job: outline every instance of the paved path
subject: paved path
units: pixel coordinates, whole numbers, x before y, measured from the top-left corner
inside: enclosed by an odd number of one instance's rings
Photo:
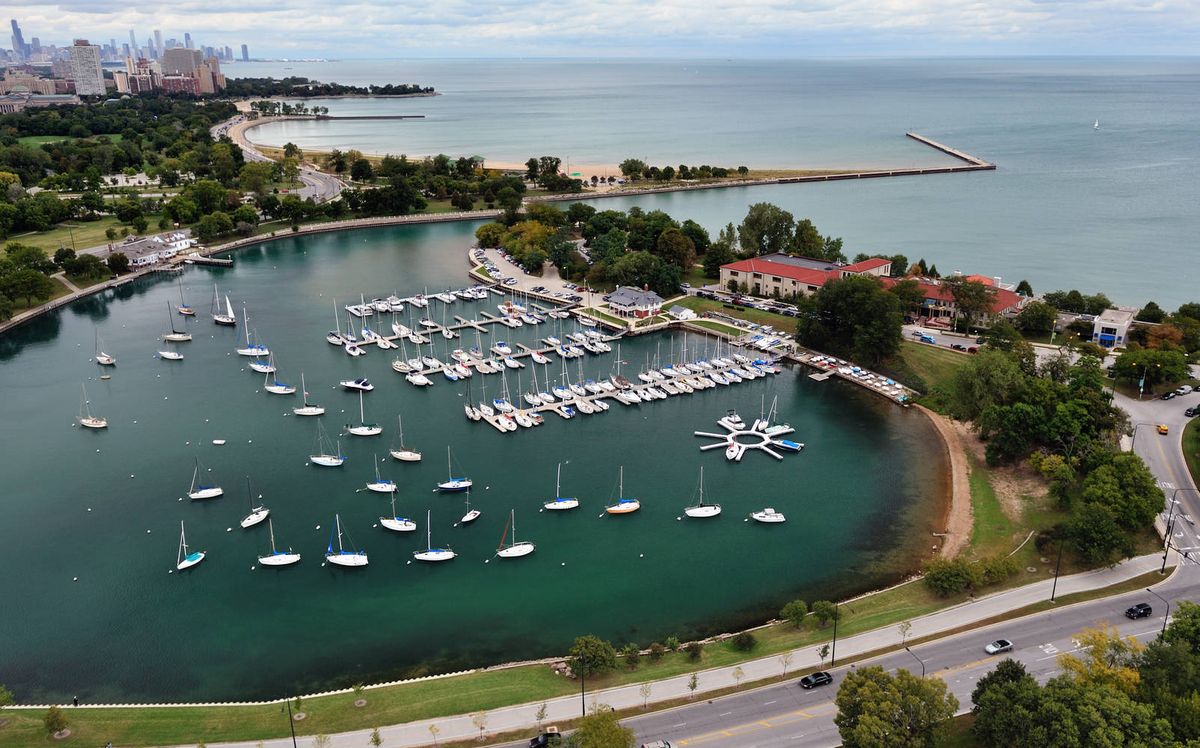
[[[1049,598],[1053,580],[1045,580],[1030,585],[994,594],[913,620],[910,639],[932,635],[975,623]],[[469,714],[379,728],[387,746],[400,747],[432,745],[430,725],[437,724],[440,741],[466,740],[479,736]],[[1059,578],[1057,595],[1105,587],[1160,567],[1161,554],[1132,559],[1115,567]],[[836,656],[840,659],[899,645],[900,636],[896,626],[839,639]],[[539,704],[531,703],[498,709],[487,713],[487,732],[492,733],[527,729],[533,733]],[[621,709],[641,707],[643,700],[638,683],[586,694],[586,705],[605,704]],[[783,668],[779,654],[741,664],[745,682],[782,676]],[[688,697],[689,674],[655,682],[652,687],[651,703]],[[732,666],[699,671],[697,695],[735,685]],[[580,695],[548,700],[546,723],[552,723],[578,716],[581,708]],[[359,747],[366,744],[369,730],[331,735],[331,746],[339,748]],[[815,645],[794,652],[789,671],[820,666]],[[264,748],[285,748],[292,743],[290,738],[263,741]],[[209,744],[214,748],[218,746],[248,748],[259,743]],[[299,745],[313,745],[312,738],[303,738]],[[980,659],[972,649],[968,659]]]
[[[246,161],[268,162],[272,160],[257,149],[244,133],[251,127],[266,121],[286,120],[286,117],[264,118],[252,121],[240,114],[211,128],[210,133],[214,140],[226,134],[240,147]],[[304,187],[291,193],[297,195],[302,199],[312,198],[317,202],[327,202],[338,197],[346,186],[340,179],[315,169],[301,165],[299,177]]]

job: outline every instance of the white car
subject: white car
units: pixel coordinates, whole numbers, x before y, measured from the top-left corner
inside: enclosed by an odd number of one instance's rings
[[[1010,640],[1000,639],[987,644],[984,649],[987,654],[992,655],[1010,651],[1013,649],[1013,644]]]

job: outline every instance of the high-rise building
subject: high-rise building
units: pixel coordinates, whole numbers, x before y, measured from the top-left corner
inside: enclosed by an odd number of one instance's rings
[[[134,31],[131,28],[129,31],[129,45],[131,50],[136,54],[138,48]]]
[[[164,50],[162,43],[162,39],[160,30],[154,30],[155,50],[155,58],[160,59],[162,57]]]
[[[193,76],[203,61],[201,53],[197,50],[191,50],[180,47],[165,49],[161,59],[161,65],[164,75],[178,75]]]
[[[12,39],[12,48],[15,55],[18,60],[23,60],[27,59],[29,55],[29,51],[24,41],[21,30],[16,19],[11,19]]]
[[[101,65],[100,51],[99,47],[89,44],[87,40],[77,39],[70,49],[71,71],[75,85],[76,93],[80,96],[100,96],[105,94],[105,85]]]
[[[249,57],[248,48],[247,44],[241,44],[241,57],[242,61],[249,61]]]
[[[190,32],[185,32],[184,37],[184,44],[185,48],[189,49],[193,49],[193,43],[192,38]]]

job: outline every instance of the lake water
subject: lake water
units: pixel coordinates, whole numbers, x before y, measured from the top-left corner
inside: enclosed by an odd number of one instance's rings
[[[356,148],[371,153],[482,155],[497,161],[522,162],[532,155],[553,154],[573,163],[612,164],[633,156],[653,163],[766,167],[898,167],[949,163],[948,157],[902,137],[910,129],[997,163],[997,172],[771,187],[643,197],[620,203],[669,208],[678,218],[693,218],[712,230],[743,217],[749,204],[767,200],[814,221],[823,232],[844,237],[849,254],[884,252],[926,258],[940,269],[1031,281],[1037,292],[1066,287],[1105,292],[1118,303],[1140,305],[1150,298],[1169,308],[1196,298],[1188,267],[1200,228],[1200,136],[1200,58],[1030,58],[994,59],[783,61],[388,60],[323,63],[248,63],[229,66],[229,76],[298,75],[347,83],[417,82],[436,87],[443,96],[415,99],[318,101],[336,114],[423,114],[424,120],[291,122],[268,125],[251,132],[259,142],[281,144],[289,140],[309,149]]]
[[[464,285],[465,255],[476,223],[402,227],[286,238],[240,252],[233,270],[191,268],[182,275],[183,293],[198,310],[183,362],[161,362],[154,355],[179,291],[173,278],[147,279],[72,305],[0,337],[0,476],[0,579],[11,611],[0,619],[0,675],[22,701],[226,699],[264,697],[559,653],[578,635],[591,632],[624,644],[726,631],[771,617],[788,598],[838,598],[897,578],[927,549],[945,497],[946,460],[925,418],[839,381],[814,383],[800,370],[730,388],[564,421],[551,414],[540,429],[504,435],[462,417],[466,385],[444,382],[418,391],[389,369],[390,355],[375,349],[355,360],[323,341],[336,301]],[[298,383],[301,371],[331,433],[357,418],[357,398],[334,387],[341,378],[369,375],[378,388],[366,396],[366,417],[386,426],[379,439],[342,438],[347,465],[327,470],[308,465],[316,423],[289,414],[298,399],[270,396],[233,350],[244,330],[215,327],[207,315],[214,282],[242,308],[275,355],[282,380]],[[717,430],[715,420],[734,407],[748,417],[778,396],[780,420],[793,424],[807,449],[778,463],[760,453],[729,465],[720,450],[701,453],[693,430]],[[422,464],[383,463],[383,475],[399,482],[399,511],[418,520],[421,532],[398,536],[374,525],[390,508],[383,495],[360,491],[396,436],[396,412],[404,414],[407,440],[425,452]],[[247,510],[245,475],[272,511],[277,542],[304,555],[299,566],[279,570],[251,569],[268,548],[267,527],[238,528]],[[474,503],[484,515],[470,527],[454,527],[464,500],[430,492],[446,476],[446,445],[454,447],[456,466],[475,480]],[[336,512],[352,544],[370,553],[370,567],[351,571],[321,566]],[[680,350],[684,335],[641,336],[622,345],[623,357],[635,371],[651,357]],[[528,559],[489,562],[514,507],[521,536],[539,547]],[[443,566],[409,563],[412,551],[424,546],[425,509],[432,509],[433,543],[452,545],[460,557]],[[715,521],[678,521],[704,465],[707,498],[726,507]],[[183,501],[197,456],[226,496],[206,502]],[[627,493],[643,499],[641,513],[600,519],[601,505],[612,498],[621,464]],[[186,520],[190,547],[207,551],[208,559],[186,574],[173,573],[180,520]],[[538,510],[553,493],[555,464],[562,461],[564,494],[580,496],[582,508],[558,515]],[[107,431],[91,433],[72,426],[85,379],[94,411],[110,419]],[[119,362],[107,382],[91,359],[96,330]],[[788,513],[786,525],[745,523],[747,512],[765,506]],[[614,354],[584,360],[584,376],[606,376],[615,364]],[[524,343],[551,332],[545,326],[485,335]],[[450,313],[495,307],[458,303]],[[488,377],[488,396],[494,398],[500,378]]]

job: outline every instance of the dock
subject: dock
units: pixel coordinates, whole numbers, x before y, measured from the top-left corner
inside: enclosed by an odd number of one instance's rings
[[[960,160],[977,169],[984,170],[993,170],[997,167],[995,165],[982,159],[938,142],[914,132],[909,131],[905,133],[906,137],[910,138]]]
[[[212,266],[223,267],[232,267],[234,264],[234,260],[228,257],[224,258],[220,257],[202,255],[198,253],[190,253],[184,257],[183,262],[187,264]]]

